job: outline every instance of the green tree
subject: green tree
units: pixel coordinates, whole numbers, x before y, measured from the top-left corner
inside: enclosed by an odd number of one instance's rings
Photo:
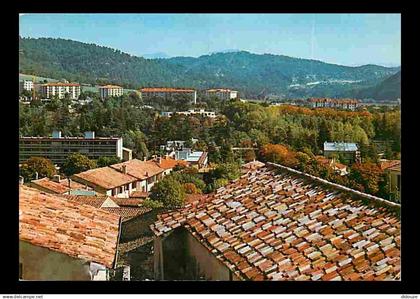
[[[185,201],[185,192],[183,186],[176,179],[171,176],[166,176],[152,187],[151,192],[150,199],[153,200],[162,202],[165,208],[178,208],[183,206]]]
[[[86,171],[92,169],[96,167],[96,162],[93,160],[91,160],[86,156],[82,154],[78,153],[74,153],[70,155],[69,155],[62,166],[61,171],[68,176],[70,176],[74,174]]]
[[[103,167],[119,163],[121,162],[121,159],[119,157],[115,156],[111,157],[104,156],[99,158],[98,158],[96,162],[98,167]]]
[[[36,173],[38,173],[38,178],[51,177],[56,174],[56,170],[54,164],[49,159],[41,157],[32,157],[27,160],[23,162],[19,170],[20,174],[26,181],[30,181],[36,178]]]

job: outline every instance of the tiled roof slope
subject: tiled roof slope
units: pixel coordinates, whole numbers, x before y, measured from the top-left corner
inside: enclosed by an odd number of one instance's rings
[[[66,179],[61,179],[59,183],[52,180],[48,178],[44,178],[40,179],[31,181],[31,186],[35,188],[40,187],[51,192],[52,193],[58,194],[62,194],[67,192],[71,189],[68,186],[68,180]],[[73,189],[87,189],[85,186],[79,183],[72,181],[70,183],[70,187]]]
[[[126,167],[127,174],[134,177],[142,180],[153,176],[164,171],[164,169],[159,167],[153,160],[146,161],[142,161],[137,159],[133,159],[128,161],[112,165],[109,167],[118,171],[123,171],[123,165],[127,166]]]
[[[147,207],[142,206],[138,207],[122,206],[124,207],[104,207],[103,209],[110,212],[121,216],[123,222],[127,221],[138,216],[145,214],[151,211],[152,211],[152,209]]]
[[[221,261],[237,275],[243,279],[256,280],[392,280],[399,279],[400,267],[400,220],[384,208],[376,208],[365,205],[359,200],[310,179],[300,177],[296,174],[266,166],[247,173],[224,187],[218,189],[210,199],[195,206],[188,205],[183,209],[160,215],[159,219],[151,228],[157,236],[161,235],[183,225]]]
[[[105,189],[110,189],[118,187],[137,181],[135,177],[123,173],[110,167],[102,167],[83,172],[73,175],[74,180],[81,179],[85,181],[90,182],[101,187]]]
[[[61,197],[65,198],[72,202],[74,202],[80,204],[84,204],[92,206],[96,208],[101,208],[103,204],[109,197],[107,196],[94,196],[76,195],[61,195]]]
[[[40,192],[35,189],[24,186],[20,186],[19,193],[19,239],[30,243],[34,245],[43,247],[66,254],[73,257],[99,263],[109,268],[113,268],[116,254],[120,228],[120,216],[86,205],[82,205],[71,202],[61,197]]]

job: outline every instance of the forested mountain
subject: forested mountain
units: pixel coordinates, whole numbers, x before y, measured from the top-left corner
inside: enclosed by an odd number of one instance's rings
[[[376,85],[386,78],[396,73],[400,68],[390,68],[374,65],[368,65],[357,67],[350,67],[326,63],[319,61],[268,54],[260,55],[242,51],[210,54],[197,57],[176,57],[168,59],[147,59],[130,55],[114,49],[70,40],[46,38],[20,38],[20,49],[19,72],[24,73],[87,83],[117,83],[129,88],[138,88],[144,86],[171,86],[200,88],[227,87],[238,89],[244,98],[257,97],[263,98],[272,95],[279,97],[335,96],[348,92],[355,94],[359,91]]]
[[[378,84],[372,87],[361,90],[357,93],[357,96],[363,98],[371,98],[383,101],[394,100],[401,98],[401,73],[400,71],[395,74],[387,78]]]

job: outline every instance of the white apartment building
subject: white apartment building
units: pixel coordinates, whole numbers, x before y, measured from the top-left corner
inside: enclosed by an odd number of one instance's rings
[[[171,117],[174,113],[180,115],[184,115],[188,116],[193,115],[200,115],[205,117],[214,118],[216,117],[216,113],[213,111],[206,111],[203,109],[196,110],[192,109],[191,109],[187,111],[171,112],[161,112],[161,116]]]
[[[34,87],[34,83],[32,81],[28,80],[24,80],[19,82],[19,93],[23,92],[24,90],[31,91],[32,91]]]
[[[238,97],[238,91],[227,89],[222,89],[224,88],[220,89],[209,89],[205,91],[206,96],[209,97],[215,97],[221,100],[227,100],[234,99]]]
[[[152,98],[155,97],[172,99],[177,96],[184,95],[191,97],[191,102],[196,105],[197,97],[197,91],[193,89],[170,88],[156,88],[152,87],[150,88],[144,88],[140,89],[143,100],[147,100]]]
[[[99,87],[100,98],[103,99],[105,99],[109,97],[115,97],[122,96],[123,94],[123,88],[119,86],[115,85],[105,85],[107,86],[103,86]]]
[[[71,99],[77,99],[79,98],[81,89],[80,88],[80,84],[74,83],[63,83],[60,82],[56,83],[52,83],[42,84],[40,87],[40,93],[42,98],[48,98],[48,99],[52,98],[57,95],[59,99],[60,99],[64,98],[67,93],[69,94]]]

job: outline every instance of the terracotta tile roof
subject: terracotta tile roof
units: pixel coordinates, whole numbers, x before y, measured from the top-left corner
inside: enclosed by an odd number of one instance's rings
[[[40,187],[41,191],[48,191],[51,193],[58,194],[62,194],[67,192],[71,190],[68,186],[68,180],[66,179],[62,179],[59,183],[52,180],[48,178],[43,178],[41,179],[31,181],[31,187],[37,188]],[[75,182],[72,179],[70,185],[71,189],[79,189],[86,190],[87,188],[82,184]]]
[[[195,90],[193,89],[172,88],[159,88],[151,87],[149,88],[142,88],[141,91],[142,93],[153,92],[168,92],[168,93],[172,92],[176,93],[183,92],[189,93],[190,92],[195,92]]]
[[[218,89],[208,89],[205,91],[211,93],[216,92],[237,92],[234,90],[224,88],[220,88]]]
[[[265,163],[261,162],[257,160],[253,161],[246,163],[242,165],[242,172],[252,170],[258,169],[259,168],[265,166]]]
[[[187,166],[188,164],[189,163],[183,160],[177,160],[170,157],[161,157],[160,162],[160,164],[158,158],[152,160],[161,168],[166,169],[173,169],[176,165]]]
[[[124,206],[139,207],[143,202],[143,200],[135,198],[123,198],[113,197],[112,199],[116,204],[120,206]]]
[[[399,160],[383,160],[379,162],[379,165],[382,170],[385,170],[392,167],[400,165],[401,161]]]
[[[387,168],[387,170],[396,171],[401,171],[401,164],[400,164]]]
[[[149,192],[135,191],[134,191],[130,193],[129,197],[132,198],[148,198],[149,196]]]
[[[92,206],[96,208],[101,208],[104,202],[111,197],[105,196],[94,196],[76,195],[61,195],[61,197],[65,198],[69,201],[74,202],[80,204],[84,204]]]
[[[159,167],[153,160],[143,161],[137,159],[133,159],[128,161],[116,164],[110,166],[110,168],[117,170],[121,173],[123,170],[123,165],[127,166],[126,167],[127,174],[138,179],[142,180],[151,177],[164,171],[164,169]]]
[[[143,207],[104,207],[103,210],[119,215],[122,217],[122,221],[124,222],[136,217],[152,211],[152,209],[151,208]]]
[[[110,167],[101,167],[103,168],[98,168],[90,170],[77,174],[73,175],[73,180],[81,180],[89,182],[93,184],[101,187],[108,190],[128,184],[137,181],[136,178],[127,174],[124,174]]]
[[[120,228],[120,216],[86,205],[76,204],[58,196],[50,194],[43,193],[35,189],[24,186],[20,186],[19,191],[19,239],[30,243],[34,245],[43,247],[66,254],[73,257],[99,263],[111,269],[114,265]]]
[[[151,227],[155,234],[160,236],[179,226],[184,226],[210,251],[237,275],[243,279],[258,280],[396,280],[400,272],[400,220],[385,207],[377,208],[365,205],[359,200],[308,177],[301,177],[294,173],[272,166],[267,166],[244,174],[238,179],[219,189],[206,200],[196,205],[189,204],[184,208],[159,215],[158,220]]]

